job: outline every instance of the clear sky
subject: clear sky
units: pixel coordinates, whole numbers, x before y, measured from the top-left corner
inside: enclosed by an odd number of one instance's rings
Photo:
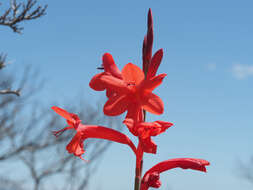
[[[23,68],[24,64],[36,65],[40,70],[40,75],[47,83],[42,93],[44,105],[52,106],[48,103],[71,97],[75,97],[78,92],[84,92],[83,98],[93,102],[103,97],[103,93],[94,91],[89,88],[88,84],[91,77],[97,73],[96,67],[101,65],[101,58],[104,52],[110,52],[121,70],[128,61],[141,66],[141,51],[143,38],[146,31],[146,21],[148,8],[152,8],[154,20],[154,50],[164,48],[164,59],[157,73],[167,73],[167,77],[155,92],[162,98],[165,104],[165,113],[160,116],[154,116],[148,115],[148,121],[160,120],[171,121],[176,125],[154,139],[158,146],[158,155],[146,155],[144,162],[144,171],[158,162],[171,158],[184,157],[203,158],[211,162],[206,174],[198,172],[186,171],[178,169],[169,171],[161,175],[162,185],[161,189],[181,190],[186,189],[204,190],[225,189],[236,190],[240,189],[247,190],[252,189],[252,185],[240,177],[238,166],[240,160],[247,162],[253,153],[252,147],[253,143],[253,103],[252,99],[253,95],[253,23],[253,0],[240,1],[236,0],[215,0],[209,1],[197,0],[161,1],[142,0],[92,1],[52,1],[46,0],[40,3],[48,3],[47,15],[39,20],[28,22],[24,24],[25,29],[22,35],[13,34],[8,28],[0,28],[0,52],[7,52],[9,59],[12,63],[9,69],[18,68]],[[108,151],[98,172],[94,177],[91,189],[98,187],[102,190],[131,189],[133,185],[134,163],[134,158],[127,148],[115,143]]]

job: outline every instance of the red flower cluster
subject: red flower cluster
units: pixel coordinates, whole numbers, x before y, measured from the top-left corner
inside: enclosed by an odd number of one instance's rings
[[[157,150],[157,146],[150,137],[156,136],[164,132],[174,124],[163,121],[145,122],[146,111],[153,114],[159,115],[164,112],[164,104],[160,97],[154,94],[153,90],[161,84],[167,74],[162,74],[156,75],[159,66],[163,56],[163,49],[158,50],[152,57],[153,35],[153,20],[151,10],[149,8],[148,19],[148,30],[143,42],[143,70],[131,63],[126,64],[121,71],[117,67],[111,54],[105,53],[102,59],[102,64],[104,71],[94,76],[91,80],[89,84],[91,88],[97,91],[106,91],[108,99],[103,108],[104,114],[110,116],[116,116],[121,114],[127,112],[125,119],[123,122],[134,136],[138,137],[139,143],[137,148],[127,136],[115,130],[101,126],[91,125],[83,125],[77,115],[66,111],[60,108],[54,106],[52,109],[67,120],[68,127],[53,133],[58,137],[64,130],[75,129],[76,133],[66,148],[68,152],[83,159],[81,156],[84,152],[83,143],[87,138],[97,138],[104,139],[128,145],[136,156],[136,178],[135,189],[147,190],[150,187],[160,188],[161,184],[159,177],[160,173],[173,168],[179,167],[183,169],[190,169],[202,171],[206,171],[205,166],[209,165],[209,162],[201,159],[183,158],[173,159],[161,162],[154,166],[145,173],[141,181],[141,165],[144,153],[151,153],[156,154]]]

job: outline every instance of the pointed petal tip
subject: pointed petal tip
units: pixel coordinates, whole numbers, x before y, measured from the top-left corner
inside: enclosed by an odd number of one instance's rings
[[[152,11],[150,7],[148,11],[148,16],[151,17],[152,17]]]
[[[58,109],[58,107],[57,106],[53,106],[50,108],[54,110],[54,111]]]
[[[163,79],[168,75],[165,73],[159,75],[157,76],[161,76],[162,80]]]
[[[163,48],[161,48],[156,52],[158,52],[163,55]]]

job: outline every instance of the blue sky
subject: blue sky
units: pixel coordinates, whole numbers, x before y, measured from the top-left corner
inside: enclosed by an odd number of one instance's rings
[[[97,73],[96,67],[100,65],[103,53],[110,52],[121,69],[128,61],[141,66],[141,50],[143,37],[146,32],[146,20],[148,8],[152,8],[154,20],[154,51],[160,48],[164,48],[164,58],[158,72],[168,74],[161,86],[155,91],[163,100],[165,104],[165,111],[163,115],[157,116],[148,115],[148,121],[159,120],[171,121],[176,125],[154,139],[158,146],[158,155],[146,155],[144,162],[144,171],[156,163],[170,158],[183,157],[190,157],[203,158],[212,162],[207,174],[177,169],[162,174],[162,189],[182,190],[186,188],[211,190],[215,189],[246,190],[252,189],[252,185],[240,177],[238,169],[238,160],[248,161],[253,153],[252,149],[253,119],[252,114],[253,98],[253,56],[252,52],[253,36],[252,13],[253,2],[249,0],[239,1],[228,0],[218,1],[189,1],[185,0],[177,1],[142,1],[110,1],[82,1],[78,0],[73,3],[66,1],[42,1],[49,4],[46,16],[36,21],[28,22],[24,24],[25,29],[22,35],[13,34],[8,28],[1,28],[0,33],[1,46],[0,52],[7,52],[9,60],[12,64],[7,68],[11,71],[15,68],[21,69],[26,64],[33,65],[40,69],[40,76],[46,80],[45,89],[41,92],[45,105],[51,106],[49,102],[63,100],[75,97],[78,92],[83,92],[83,98],[91,102],[100,99],[103,95],[90,89],[88,83],[92,76]],[[123,190],[133,188],[134,159],[126,147],[115,144],[108,151],[98,172],[94,177],[94,189],[98,186],[103,190],[119,188]]]

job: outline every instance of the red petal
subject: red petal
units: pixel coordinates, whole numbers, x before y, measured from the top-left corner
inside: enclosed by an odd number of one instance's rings
[[[162,114],[164,110],[164,106],[162,100],[156,95],[152,93],[149,93],[141,103],[142,103],[142,108],[147,111],[154,114],[158,115]]]
[[[76,121],[72,116],[74,114],[72,114],[61,108],[54,106],[52,107],[51,107],[55,112],[67,120],[73,123]]]
[[[130,90],[128,88],[126,83],[122,80],[112,76],[113,75],[107,74],[109,73],[104,73],[104,74],[100,76],[100,82],[104,85],[106,89],[109,89],[115,92],[122,94],[126,94],[130,92]]]
[[[125,65],[122,71],[122,75],[123,79],[126,83],[135,83],[133,84],[138,85],[144,78],[144,74],[142,70],[137,66],[131,63],[129,63]]]
[[[89,85],[92,89],[97,91],[101,91],[105,90],[105,86],[104,83],[101,82],[101,76],[104,75],[104,71],[103,73],[96,74],[91,80],[89,84]]]
[[[162,83],[163,79],[168,75],[166,74],[160,74],[157,76],[155,76],[151,78],[145,80],[144,79],[140,85],[140,88],[144,89],[145,92],[151,92]]]
[[[77,133],[72,139],[68,145],[66,147],[67,151],[71,154],[74,154],[76,156],[81,157],[81,155],[85,152],[83,146],[83,141],[81,133],[77,132]]]
[[[161,62],[163,55],[163,49],[159,49],[154,55],[151,60],[151,62],[148,69],[147,78],[151,78],[151,77],[155,76]]]
[[[142,138],[146,138],[150,136],[156,136],[164,132],[170,127],[173,125],[172,123],[163,121],[157,121],[153,122],[144,122],[140,123],[138,128],[141,129],[142,129],[146,132],[142,134],[140,134]]]
[[[140,142],[142,146],[143,151],[147,153],[151,153],[156,154],[157,150],[157,146],[151,138],[150,137],[145,139],[140,139]]]
[[[109,72],[111,74],[115,77],[122,79],[121,73],[117,66],[116,65],[111,54],[107,53],[106,52],[103,56],[103,65],[105,72]]]
[[[111,96],[105,104],[103,110],[105,115],[112,116],[120,115],[126,111],[129,104],[128,97],[124,95],[114,95],[116,96]]]
[[[90,138],[96,138],[108,140],[128,145],[133,151],[136,155],[136,148],[130,139],[124,134],[117,131],[113,129],[108,128],[101,126],[94,126],[82,125],[82,126],[78,128],[78,131],[82,132],[83,136],[83,139]]]
[[[108,89],[118,93],[125,94],[130,92],[130,90],[128,88],[126,83],[121,79],[119,79],[106,72],[105,72],[98,74],[94,76],[91,80],[89,84],[91,88],[95,90],[100,91],[107,89],[108,91]]]

